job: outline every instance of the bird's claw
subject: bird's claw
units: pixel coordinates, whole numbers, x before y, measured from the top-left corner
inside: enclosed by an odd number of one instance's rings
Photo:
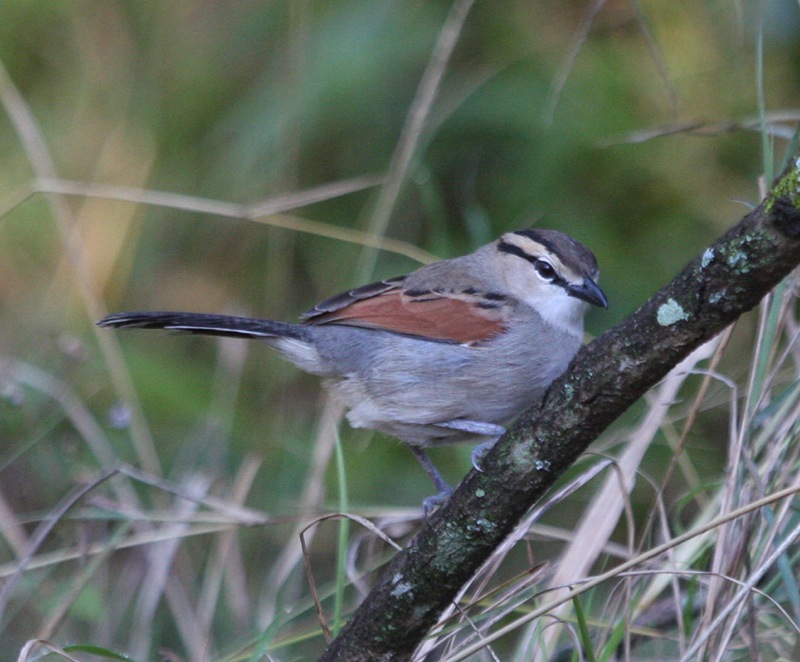
[[[431,515],[452,496],[454,490],[449,485],[446,489],[442,489],[439,493],[428,497],[423,500],[422,509],[425,520],[428,520]]]
[[[471,455],[471,463],[474,469],[479,472],[483,472],[481,465],[484,458],[493,447],[499,437],[479,444],[473,448]]]

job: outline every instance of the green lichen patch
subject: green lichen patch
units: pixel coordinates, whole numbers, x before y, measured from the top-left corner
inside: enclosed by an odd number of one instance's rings
[[[800,206],[800,157],[795,162],[795,167],[790,170],[775,186],[765,202],[764,207],[767,212],[771,212],[776,200],[787,195],[794,207]]]
[[[670,326],[680,321],[688,320],[690,316],[677,301],[671,298],[657,309],[657,321],[660,326]]]
[[[733,248],[727,253],[726,260],[728,265],[742,273],[747,273],[750,268],[747,252],[737,248]]]

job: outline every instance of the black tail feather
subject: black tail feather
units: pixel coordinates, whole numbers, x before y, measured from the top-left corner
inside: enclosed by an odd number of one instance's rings
[[[166,329],[196,334],[246,338],[292,337],[302,339],[305,335],[305,329],[300,325],[261,319],[211,314],[176,312],[124,312],[110,315],[97,322],[100,327],[121,328]]]

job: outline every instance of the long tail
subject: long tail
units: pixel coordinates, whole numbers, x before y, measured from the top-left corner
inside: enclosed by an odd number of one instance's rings
[[[123,328],[168,329],[197,334],[224,336],[243,338],[264,338],[287,337],[302,340],[306,338],[306,330],[302,325],[244,317],[182,312],[124,312],[110,315],[96,323],[102,327]]]

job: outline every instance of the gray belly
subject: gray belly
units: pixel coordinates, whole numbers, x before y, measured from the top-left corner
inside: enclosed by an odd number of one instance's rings
[[[328,386],[336,390],[349,407],[348,419],[353,426],[380,430],[415,445],[424,445],[476,440],[475,436],[435,427],[436,423],[458,420],[505,424],[535,402],[554,379],[564,371],[580,344],[580,339],[555,332],[547,335],[560,343],[558,353],[531,338],[514,336],[510,333],[477,347],[419,340],[399,335],[354,328],[330,326],[319,327],[316,346],[321,358],[332,368],[322,373]]]

